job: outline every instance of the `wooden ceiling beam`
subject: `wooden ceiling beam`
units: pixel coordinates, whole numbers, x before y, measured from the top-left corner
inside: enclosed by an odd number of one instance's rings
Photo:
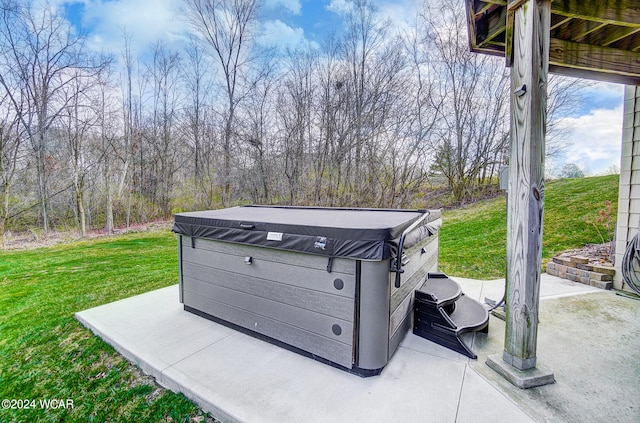
[[[564,18],[560,20],[555,24],[551,25],[550,29],[552,31],[557,28],[567,23],[573,19],[572,17],[562,17]]]
[[[634,27],[640,27],[640,6],[636,0],[553,0],[551,13],[569,18],[575,18],[594,21],[603,23]],[[493,5],[506,6],[512,9],[520,4],[523,0],[485,0],[479,1],[470,0],[474,9],[476,4],[484,3],[477,11],[488,5]]]
[[[506,21],[506,10],[503,8],[497,8],[476,18],[476,37],[481,46],[488,42],[492,41],[503,33],[506,28],[502,23]]]
[[[624,26],[632,28],[636,28],[640,27],[640,23],[606,19],[595,17],[590,16],[576,15],[572,13],[563,12],[559,12],[555,15],[562,16],[572,19],[578,19],[608,25]]]
[[[505,45],[504,41],[495,41],[495,39],[503,33],[504,33],[504,29],[503,31],[496,32],[487,36],[487,38],[480,43],[480,46],[483,47],[489,45],[499,45],[503,46]]]
[[[565,66],[560,66],[550,63],[549,66],[549,72],[555,74],[562,75],[574,78],[579,78],[605,82],[616,83],[634,86],[640,86],[640,76],[633,76],[619,74],[605,73],[597,70],[572,68]]]
[[[494,46],[501,47],[503,51],[505,44],[503,41],[490,41],[486,43],[488,47],[489,46]]]
[[[640,32],[640,27],[635,28],[624,27],[626,28],[619,28],[614,30],[610,29],[607,37],[601,41],[601,45],[606,47],[612,44],[630,36],[636,33]]]
[[[603,23],[623,26],[640,27],[640,6],[637,0],[557,0],[552,2],[552,14],[581,19],[589,20]]]
[[[549,64],[555,68],[560,68],[564,67],[568,68],[593,72],[594,68],[599,70],[595,73],[602,73],[603,80],[608,75],[617,75],[625,78],[629,78],[629,81],[635,81],[636,85],[640,84],[640,77],[637,70],[640,69],[640,53],[636,52],[592,45],[584,44],[552,38],[550,42]]]
[[[468,0],[465,2],[468,16],[468,21],[473,23],[467,25],[469,41],[469,45],[472,46],[472,50],[479,53],[500,56],[504,56],[504,46],[497,45],[492,43],[488,43],[483,45],[478,43],[477,26],[478,20],[475,13],[475,8],[480,2],[477,0]]]
[[[553,0],[551,6],[552,20],[550,59],[549,66],[551,72],[599,80],[604,80],[640,86],[640,0]],[[513,51],[513,10],[526,0],[467,0],[470,45],[475,52],[505,56],[507,66],[511,66]]]
[[[474,10],[474,13],[476,17],[477,18],[488,11],[493,7],[496,7],[497,5],[488,2],[483,4],[483,6],[476,10]]]
[[[570,37],[572,41],[581,41],[588,35],[608,25],[607,24],[598,22],[581,20],[574,20],[570,29],[571,32]]]

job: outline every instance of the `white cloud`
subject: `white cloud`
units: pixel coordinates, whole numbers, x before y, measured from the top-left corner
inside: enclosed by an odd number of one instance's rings
[[[293,28],[279,20],[271,20],[263,23],[262,28],[262,35],[258,38],[258,42],[263,45],[275,45],[294,48],[299,46],[302,47],[307,46],[314,47],[318,47],[316,43],[308,40],[305,38],[304,29],[300,27]]]
[[[286,9],[290,12],[296,15],[300,15],[302,7],[300,0],[265,0],[265,7],[272,9],[280,9],[281,7]]]
[[[157,40],[173,41],[180,38],[184,32],[186,25],[180,14],[181,0],[117,0],[113,1],[99,0],[85,0],[84,24],[92,28],[90,42],[94,48],[114,52],[121,51],[123,43],[122,32],[124,28],[131,36],[134,50],[140,51]]]
[[[623,95],[624,89],[624,85],[615,83],[603,82],[598,82],[584,89],[585,94],[606,99],[615,99],[620,100]]]
[[[593,174],[600,174],[608,171],[611,167],[620,165],[622,133],[623,106],[621,104],[613,109],[596,109],[585,115],[576,118],[568,117],[563,119],[559,122],[560,126],[567,128],[567,138],[572,144],[565,153],[569,162],[578,164]]]
[[[389,20],[391,24],[388,29],[399,32],[404,32],[409,30],[414,25],[417,18],[421,1],[417,0],[376,0],[371,3],[377,11],[378,17],[385,20]],[[355,3],[351,0],[331,0],[325,9],[341,17],[343,17],[354,11]]]
[[[378,4],[380,16],[385,19],[389,19],[392,23],[391,29],[399,33],[407,33],[411,31],[416,22],[418,16],[419,10],[418,0],[404,0],[386,1],[386,0]]]
[[[418,0],[396,0],[394,1],[383,1],[379,3],[378,7],[381,15],[391,20],[391,21],[403,24],[411,24],[415,22],[419,11],[419,7]]]
[[[327,5],[326,9],[339,15],[346,15],[352,10],[354,6],[352,2],[347,0],[331,0],[331,2]]]

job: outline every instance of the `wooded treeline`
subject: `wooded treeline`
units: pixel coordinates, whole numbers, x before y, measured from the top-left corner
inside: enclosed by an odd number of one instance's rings
[[[345,16],[342,30],[326,38],[320,47],[310,45],[293,50],[268,47],[259,42],[260,0],[184,0],[184,17],[191,25],[180,48],[160,40],[138,55],[133,52],[131,34],[123,27],[120,54],[105,56],[92,51],[59,10],[20,0],[1,0],[0,35],[0,231],[78,227],[83,235],[88,227],[112,228],[169,216],[178,211],[215,208],[244,203],[384,207],[424,207],[424,190],[433,180],[447,185],[458,202],[495,177],[500,165],[505,163],[508,134],[508,75],[502,60],[469,52],[464,11],[458,2],[426,2],[413,27],[402,29],[380,16],[371,0],[354,0]],[[571,104],[571,81],[557,84],[558,110]]]

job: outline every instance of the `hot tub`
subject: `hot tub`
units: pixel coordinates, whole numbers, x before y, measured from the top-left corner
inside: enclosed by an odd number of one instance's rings
[[[179,236],[180,299],[186,310],[359,375],[369,376],[379,374],[411,326],[414,288],[424,281],[426,274],[437,270],[440,211],[258,206],[244,206],[225,209],[176,214],[173,229]]]

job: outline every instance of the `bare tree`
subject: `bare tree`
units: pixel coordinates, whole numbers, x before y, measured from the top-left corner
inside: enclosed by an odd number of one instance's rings
[[[5,246],[5,237],[6,223],[10,216],[10,200],[13,181],[16,172],[20,150],[23,139],[23,135],[17,114],[7,108],[7,95],[0,99],[0,109],[4,110],[4,115],[0,120],[0,178],[1,198],[0,221],[0,245],[4,250]]]
[[[79,229],[82,237],[86,236],[86,217],[84,201],[85,185],[88,169],[90,165],[86,156],[86,144],[96,123],[96,117],[89,98],[94,80],[85,80],[78,75],[73,75],[72,82],[64,87],[61,91],[66,108],[61,112],[59,117],[65,136],[70,174],[75,196],[75,213]]]
[[[247,80],[251,88],[247,90],[247,94],[242,109],[243,118],[240,126],[242,130],[242,139],[252,153],[249,162],[250,175],[249,181],[253,202],[268,203],[271,197],[271,189],[270,185],[271,175],[269,163],[272,152],[273,136],[273,130],[276,112],[275,94],[277,77],[276,63],[271,51],[263,55],[253,68]]]
[[[169,51],[166,45],[158,41],[154,46],[152,62],[148,68],[149,78],[152,83],[153,108],[152,112],[150,133],[148,139],[152,153],[153,181],[152,194],[156,203],[160,208],[164,217],[170,216],[170,201],[177,164],[176,158],[177,148],[177,114],[180,104],[180,98],[181,94],[178,89],[180,65],[180,55]]]
[[[423,16],[426,27],[424,43],[432,52],[430,60],[432,69],[439,74],[439,91],[433,98],[442,98],[444,107],[440,108],[439,138],[433,145],[437,155],[432,169],[442,174],[447,180],[455,200],[460,201],[469,196],[478,185],[482,186],[496,175],[499,165],[507,161],[509,95],[507,89],[508,74],[502,61],[488,56],[478,55],[469,52],[466,34],[466,18],[462,5],[444,1],[433,1],[426,5]],[[546,156],[551,157],[562,153],[568,146],[564,140],[562,131],[557,124],[559,117],[570,113],[578,107],[580,89],[590,83],[555,76],[550,79],[549,92]]]
[[[396,207],[409,207],[414,196],[424,189],[428,181],[427,169],[432,158],[430,152],[430,141],[438,120],[438,114],[444,98],[438,98],[434,93],[436,86],[436,76],[430,65],[428,50],[422,41],[424,30],[418,19],[414,28],[403,35],[402,49],[409,63],[402,85],[396,90],[400,96],[399,104],[394,113],[394,128],[393,137],[394,141],[388,154],[387,177],[388,187],[386,195],[387,206]]]
[[[468,52],[463,7],[443,0],[426,2],[425,13],[418,17],[415,30],[400,37],[371,0],[354,0],[341,18],[344,25],[318,48],[309,46],[271,56],[254,46],[260,0],[185,0],[187,17],[192,29],[181,56],[160,41],[135,53],[133,35],[122,29],[121,77],[101,72],[107,60],[96,60],[54,6],[42,7],[34,0],[0,0],[0,196],[0,233],[18,199],[29,212],[9,221],[10,225],[41,223],[46,231],[53,222],[76,219],[81,233],[99,221],[110,232],[118,222],[132,223],[169,215],[176,208],[211,208],[243,201],[336,206],[413,207],[432,178],[445,179],[458,202],[486,187],[506,159],[508,84],[503,62]],[[576,86],[572,80],[558,79],[558,84],[550,83],[549,132],[553,132],[553,114],[564,114],[574,106]],[[557,146],[562,149],[562,133],[556,132]],[[548,154],[558,149],[548,146]]]
[[[235,125],[236,114],[238,103],[242,100],[244,93],[240,92],[241,80],[246,69],[250,65],[252,36],[257,22],[258,0],[185,0],[188,11],[188,18],[193,28],[208,44],[211,49],[211,54],[219,66],[223,82],[223,87],[226,97],[226,106],[222,114],[223,128],[222,144],[223,150],[223,167],[224,189],[223,201],[228,204],[231,198],[231,169],[232,146],[236,140]]]
[[[49,231],[49,198],[47,162],[48,150],[47,144],[49,130],[67,105],[61,90],[78,78],[90,78],[106,64],[106,60],[95,61],[85,53],[84,39],[73,31],[66,20],[47,4],[41,6],[27,1],[2,0],[0,31],[0,83],[9,97],[18,115],[33,149],[37,172],[37,184],[40,201],[42,225],[45,232]],[[16,91],[14,87],[21,87],[21,91]],[[79,68],[82,72],[74,72]]]
[[[195,36],[191,35],[185,51],[186,55],[183,64],[183,75],[185,94],[187,99],[184,112],[184,133],[192,151],[192,159],[190,165],[193,169],[193,178],[197,191],[195,202],[210,207],[214,186],[214,176],[212,167],[208,165],[207,157],[213,155],[212,151],[216,145],[211,144],[212,138],[207,132],[211,125],[212,115],[212,92],[213,80],[209,58],[205,53],[201,44]],[[200,201],[197,197],[203,197],[204,201]]]
[[[342,54],[347,67],[347,78],[345,82],[350,95],[350,118],[352,129],[350,140],[353,152],[353,164],[347,167],[348,181],[351,191],[360,193],[354,199],[357,206],[362,201],[366,201],[367,193],[371,199],[372,189],[367,182],[371,182],[371,174],[367,175],[363,169],[363,156],[367,148],[371,151],[375,151],[375,147],[371,149],[371,144],[375,138],[375,134],[383,124],[383,120],[379,119],[380,115],[381,99],[379,95],[383,89],[379,84],[383,80],[376,80],[377,73],[380,69],[379,65],[384,64],[388,58],[377,60],[376,53],[382,49],[388,43],[386,27],[390,26],[377,15],[377,10],[371,0],[355,0],[346,18],[347,28],[342,41]]]
[[[317,63],[317,57],[312,53],[299,50],[289,52],[287,59],[289,68],[280,85],[277,103],[278,120],[281,128],[281,135],[284,164],[284,174],[287,180],[289,204],[298,204],[304,191],[311,188],[310,184],[303,184],[301,179],[305,171],[305,167],[313,168],[310,162],[310,153],[316,155],[316,151],[309,152],[312,145],[313,112],[315,91],[314,74],[314,67]],[[325,159],[316,156],[316,167],[315,171],[317,180],[321,179],[321,172],[318,167],[324,163]]]
[[[128,229],[130,225],[133,190],[132,174],[133,172],[130,168],[134,159],[136,144],[134,136],[139,133],[134,126],[135,115],[137,115],[139,120],[140,112],[136,113],[133,89],[134,67],[135,64],[132,49],[132,37],[126,28],[122,28],[122,34],[123,46],[121,54],[121,59],[124,66],[122,87],[123,93],[122,97],[123,131],[122,148],[117,150],[122,165],[116,192],[118,197],[122,197],[126,186],[126,212],[125,223]],[[137,83],[142,84],[141,79]],[[140,102],[141,94],[138,99]]]
[[[432,168],[446,178],[455,201],[460,201],[471,195],[471,191],[488,172],[491,177],[496,164],[503,160],[508,130],[508,115],[507,74],[502,63],[492,57],[473,54],[468,49],[465,26],[466,22],[463,8],[449,2],[441,2],[426,7],[424,17],[427,29],[424,41],[432,52],[431,61],[433,69],[439,76],[438,91],[433,94],[442,104],[439,108],[438,138],[434,140],[435,160]]]
[[[116,145],[120,133],[118,115],[119,111],[117,103],[114,97],[115,89],[110,83],[111,77],[110,73],[104,72],[98,80],[96,89],[97,93],[92,103],[96,116],[100,139],[99,146],[100,156],[103,163],[103,178],[105,190],[105,229],[107,234],[111,234],[114,228],[113,194],[112,187],[113,159],[115,155]]]
[[[318,61],[316,75],[319,93],[318,98],[317,112],[319,116],[317,120],[319,126],[317,138],[315,173],[316,177],[314,198],[318,203],[333,206],[339,202],[338,195],[342,183],[343,165],[347,160],[347,139],[349,131],[349,123],[345,116],[349,107],[346,101],[347,97],[344,72],[341,68],[341,62],[339,58],[339,41],[335,36],[331,36],[324,42],[323,51],[325,56],[322,60]]]

